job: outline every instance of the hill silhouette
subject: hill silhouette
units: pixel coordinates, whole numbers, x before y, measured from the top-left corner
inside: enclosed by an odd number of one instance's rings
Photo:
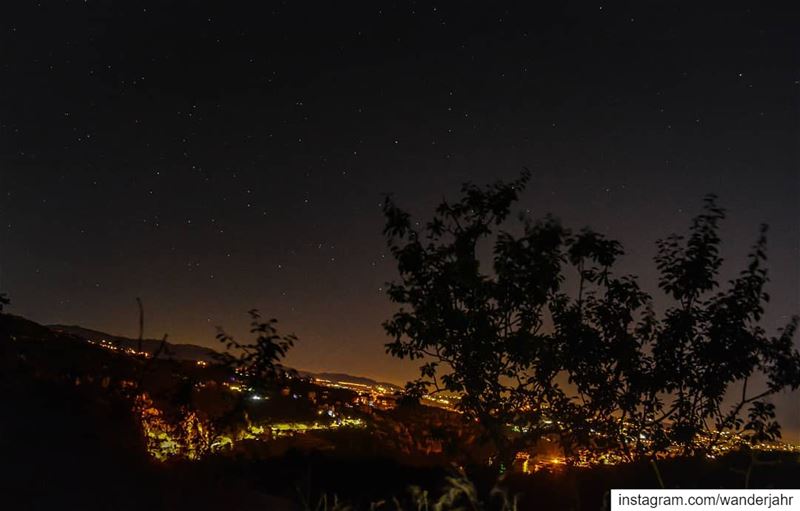
[[[41,339],[53,334],[67,335],[94,342],[106,341],[122,349],[128,348],[137,350],[138,340],[76,325],[64,325],[58,324],[43,326],[29,320],[19,317],[20,322],[27,324],[27,329],[31,330],[31,336]],[[215,349],[188,343],[173,343],[167,342],[164,350],[159,354],[159,358],[173,358],[177,360],[200,361],[213,362],[219,353]],[[336,382],[340,382],[371,386],[381,386],[394,391],[401,391],[400,387],[395,384],[375,380],[370,378],[339,372],[315,372],[298,370],[299,374],[306,377],[322,379]],[[157,339],[142,339],[142,349],[151,355],[157,352],[162,341]]]
[[[139,340],[90,329],[75,325],[48,325],[47,328],[59,333],[72,335],[89,341],[98,342],[104,340],[120,348],[137,349]],[[180,360],[200,360],[208,362],[213,361],[218,352],[210,348],[192,344],[174,343],[166,342],[164,350],[159,354],[159,358],[167,358],[171,357]],[[142,339],[142,349],[152,355],[157,351],[163,341],[154,339]]]

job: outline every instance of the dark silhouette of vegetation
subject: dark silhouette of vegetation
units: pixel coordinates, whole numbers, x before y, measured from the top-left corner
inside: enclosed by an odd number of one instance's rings
[[[511,206],[530,177],[527,173],[511,184],[498,183],[484,190],[469,184],[463,186],[463,199],[453,205],[444,200],[421,232],[412,224],[410,216],[387,198],[383,207],[387,222],[384,230],[391,251],[397,260],[402,282],[389,284],[388,294],[393,301],[411,307],[399,311],[383,326],[394,340],[387,345],[387,351],[396,357],[426,360],[421,367],[421,378],[408,384],[407,391],[414,396],[429,392],[450,392],[459,394],[459,407],[467,419],[479,421],[496,444],[502,460],[508,462],[518,446],[506,432],[508,424],[516,425],[532,441],[551,430],[548,410],[563,406],[567,398],[554,381],[558,373],[556,348],[543,333],[543,309],[560,283],[560,258],[556,251],[566,233],[551,218],[539,223],[525,222],[525,239],[514,239],[510,233],[501,233],[494,246],[494,275],[482,272],[477,245],[490,236],[509,215]]]
[[[672,415],[670,438],[684,446],[687,452],[695,450],[694,441],[700,433],[713,435],[715,441],[723,431],[743,429],[755,441],[771,440],[780,436],[780,427],[775,420],[774,406],[763,399],[787,388],[796,389],[800,384],[800,356],[791,342],[799,320],[795,315],[776,336],[768,336],[759,323],[769,298],[764,288],[768,280],[766,266],[766,226],[762,226],[759,236],[748,257],[747,265],[725,290],[712,293],[718,286],[718,274],[722,260],[719,254],[718,224],[724,217],[724,211],[715,204],[714,197],[707,197],[705,212],[694,219],[688,240],[674,235],[660,242],[656,261],[661,274],[660,287],[676,301],[677,305],[668,309],[656,335],[653,351],[658,380],[664,383],[662,389],[673,397],[669,410]],[[733,386],[741,386],[740,396],[729,410],[723,409],[723,400]],[[750,390],[759,375],[767,384],[755,391]],[[748,406],[748,422],[744,422],[739,414]]]
[[[136,389],[142,387],[142,383],[145,376],[152,371],[154,363],[158,360],[163,352],[169,356],[168,343],[168,334],[165,333],[162,338],[158,346],[149,357],[146,357],[144,363],[139,366]],[[143,353],[144,325],[144,307],[141,298],[137,297],[136,299],[139,316],[139,331],[137,341],[137,354],[141,355]]]
[[[251,318],[250,332],[256,335],[255,342],[247,344],[240,343],[218,327],[217,340],[225,346],[226,351],[220,354],[218,359],[221,364],[239,374],[254,391],[267,392],[272,391],[290,376],[294,376],[296,372],[292,369],[287,368],[280,363],[297,340],[296,336],[292,334],[284,335],[279,334],[277,328],[277,318],[263,321],[258,310],[253,309],[248,312]]]
[[[800,387],[800,355],[791,342],[799,320],[795,317],[775,336],[768,336],[759,324],[766,301],[766,226],[762,228],[745,267],[724,291],[717,291],[720,266],[718,227],[725,215],[713,196],[707,196],[703,212],[693,220],[688,238],[675,235],[658,242],[659,287],[675,302],[660,319],[653,313],[651,296],[640,288],[634,276],[615,274],[615,264],[624,253],[621,244],[587,228],[574,233],[551,217],[536,221],[522,214],[513,229],[505,230],[511,209],[531,175],[526,171],[517,181],[481,187],[465,184],[459,202],[442,201],[429,222],[420,225],[388,197],[384,205],[385,237],[398,265],[400,280],[389,285],[388,294],[401,308],[383,326],[392,339],[386,350],[395,357],[421,360],[420,378],[407,384],[406,393],[417,397],[425,393],[448,392],[459,395],[458,406],[467,420],[478,420],[495,443],[501,460],[508,462],[515,450],[548,435],[556,436],[567,455],[582,447],[613,449],[631,458],[650,457],[677,444],[688,454],[712,451],[726,431],[738,431],[755,443],[781,436],[773,405],[763,400],[778,391]],[[730,409],[723,406],[734,388],[742,393]],[[754,383],[763,380],[767,384],[751,392]],[[480,265],[488,257],[491,268]]]

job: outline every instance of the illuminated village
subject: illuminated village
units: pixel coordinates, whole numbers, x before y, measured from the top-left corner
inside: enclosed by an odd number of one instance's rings
[[[442,440],[431,437],[430,427],[410,428],[389,415],[397,406],[399,388],[378,383],[369,384],[309,377],[303,380],[305,391],[302,395],[292,389],[292,382],[280,390],[281,399],[306,402],[317,415],[311,420],[299,421],[259,420],[248,418],[233,431],[214,432],[208,421],[201,418],[202,411],[188,411],[176,422],[168,422],[146,391],[135,397],[135,410],[140,420],[148,451],[153,458],[163,462],[174,458],[199,459],[206,454],[231,452],[243,448],[255,449],[284,440],[288,446],[294,438],[298,444],[333,447],[310,439],[316,433],[340,430],[366,430],[385,441],[402,439],[406,443],[398,448],[408,454],[415,452],[429,456],[442,456]],[[568,458],[545,444],[544,452],[522,451],[517,453],[511,470],[523,473],[535,473],[541,471],[559,471],[568,467],[589,468],[601,465],[615,465],[630,461],[624,455],[607,450],[581,449]],[[741,436],[724,431],[706,456],[713,459],[746,447],[760,452],[800,453],[800,445],[781,442],[761,442],[752,446]],[[218,385],[212,382],[199,382],[194,385],[196,393],[225,392],[244,396],[255,412],[260,406],[268,407],[270,398],[259,394],[235,379]],[[424,407],[440,418],[432,423],[435,428],[451,422],[451,426],[459,423],[454,399],[429,394],[421,400]],[[111,352],[147,359],[152,353],[119,347],[111,341],[88,342]],[[676,446],[659,455],[661,459],[681,456],[681,450]],[[199,360],[194,363],[199,370],[209,369],[209,362]],[[468,443],[477,440],[477,432],[471,432]],[[454,427],[460,437],[463,433],[460,427]],[[123,386],[133,383],[122,381]]]

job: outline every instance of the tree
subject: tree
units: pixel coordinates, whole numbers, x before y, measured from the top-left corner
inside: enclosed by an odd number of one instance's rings
[[[568,454],[580,447],[619,451],[630,458],[634,457],[644,435],[653,440],[663,438],[654,419],[661,407],[652,373],[654,363],[647,350],[655,328],[651,297],[640,288],[636,278],[630,275],[616,276],[612,270],[618,258],[624,254],[621,245],[586,228],[569,240],[568,260],[577,273],[577,290],[574,298],[565,292],[557,293],[551,304],[554,343],[560,347],[560,364],[572,387],[571,392],[575,404],[570,415],[562,417],[565,425],[560,434],[562,446]]]
[[[564,352],[563,366],[575,388],[581,405],[570,422],[569,435],[574,443],[588,443],[587,431],[630,457],[652,456],[672,445],[682,446],[684,453],[712,453],[727,431],[739,432],[753,441],[780,438],[780,427],[775,418],[775,407],[762,400],[776,392],[800,387],[800,355],[791,342],[799,320],[794,316],[776,337],[768,337],[759,323],[769,297],[763,290],[767,282],[766,259],[766,229],[764,225],[745,266],[726,291],[718,291],[718,273],[721,267],[719,224],[726,216],[713,195],[708,195],[702,212],[693,219],[688,239],[675,234],[657,243],[656,265],[660,274],[659,287],[678,304],[667,310],[661,320],[651,310],[651,297],[640,289],[634,276],[614,277],[611,271],[615,258],[623,253],[617,242],[596,239],[596,234],[584,230],[570,245],[569,260],[579,270],[580,282],[576,301],[560,294],[553,304],[555,333]],[[739,386],[742,392],[728,409],[724,405]],[[753,380],[767,381],[757,392],[751,392]],[[747,423],[740,417],[749,405]]]
[[[630,457],[651,456],[676,443],[694,453],[700,440],[708,452],[728,429],[743,430],[752,436],[780,435],[773,408],[762,399],[783,389],[800,387],[800,356],[791,341],[798,322],[794,317],[778,336],[769,338],[758,324],[766,301],[765,232],[764,228],[744,270],[727,291],[706,296],[716,285],[720,265],[718,225],[725,215],[712,196],[706,198],[704,211],[694,219],[688,240],[675,235],[659,242],[656,264],[661,276],[659,287],[678,302],[660,320],[653,311],[652,300],[631,275],[616,275],[613,269],[623,252],[621,244],[587,228],[574,234],[550,216],[536,222],[523,214],[514,232],[502,228],[530,176],[527,172],[510,184],[499,182],[484,188],[464,184],[459,202],[442,201],[428,223],[416,222],[389,197],[384,203],[385,237],[397,264],[400,280],[389,284],[388,297],[401,307],[383,326],[392,340],[385,346],[392,356],[421,361],[420,377],[406,385],[407,394],[417,397],[428,392],[447,392],[459,395],[458,406],[468,420],[478,420],[496,445],[501,460],[509,461],[517,448],[530,445],[544,435],[557,435],[567,455],[582,447],[613,449]],[[723,400],[737,384],[743,387],[741,397],[730,410],[723,410]],[[767,388],[747,395],[748,384],[758,372],[766,378]],[[489,271],[481,267],[483,249],[491,250]],[[739,416],[747,404],[751,406],[747,425]]]
[[[553,412],[568,405],[568,400],[556,381],[559,371],[557,346],[544,331],[544,309],[561,285],[566,231],[552,218],[536,223],[524,218],[522,236],[516,237],[506,231],[497,233],[493,247],[493,272],[482,271],[478,253],[480,243],[491,237],[509,215],[510,208],[529,179],[527,172],[510,184],[500,182],[483,189],[467,183],[462,189],[463,199],[453,204],[443,201],[437,208],[433,219],[420,230],[411,221],[410,216],[387,198],[384,204],[386,223],[384,231],[390,249],[397,261],[401,281],[389,284],[388,296],[402,307],[383,326],[393,340],[387,344],[387,352],[399,358],[421,359],[420,378],[407,384],[407,392],[418,396],[428,392],[449,392],[459,396],[458,406],[468,420],[478,420],[495,444],[501,461],[509,463],[518,446],[535,440],[554,428]]]
[[[242,344],[219,328],[216,336],[218,341],[226,346],[226,351],[219,356],[219,360],[222,364],[236,372],[249,386],[257,392],[269,392],[284,381],[286,377],[292,375],[294,371],[285,367],[280,363],[285,357],[298,338],[292,334],[286,335],[279,334],[277,328],[277,320],[273,318],[267,321],[262,321],[258,310],[253,309],[248,312],[251,318],[250,332],[256,335],[255,343]],[[237,352],[232,355],[231,350]]]
[[[760,323],[769,296],[764,290],[768,277],[766,267],[766,226],[762,225],[759,236],[748,257],[747,265],[724,291],[712,292],[719,287],[718,275],[722,262],[719,252],[720,240],[717,230],[726,213],[716,203],[716,196],[706,196],[704,211],[693,220],[688,239],[674,235],[658,243],[659,252],[656,260],[661,276],[658,286],[677,303],[666,312],[657,330],[653,351],[658,382],[663,382],[661,391],[671,396],[669,438],[683,447],[685,452],[707,452],[715,447],[724,431],[743,429],[764,439],[767,431],[773,439],[780,436],[780,427],[774,420],[774,407],[763,400],[769,396],[786,389],[800,388],[800,355],[791,342],[799,322],[796,315],[774,336],[768,336]],[[723,401],[735,387],[741,387],[739,396],[731,407],[726,410]],[[750,422],[745,425],[740,415],[747,406]],[[752,391],[753,383],[761,380],[766,383],[756,391]]]
[[[0,313],[2,313],[4,309],[4,306],[8,305],[11,302],[5,293],[0,293]]]

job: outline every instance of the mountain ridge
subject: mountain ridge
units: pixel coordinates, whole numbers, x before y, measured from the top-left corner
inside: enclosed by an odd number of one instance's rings
[[[104,340],[122,348],[138,349],[139,340],[87,328],[77,325],[65,325],[58,324],[45,326],[53,331],[73,335],[90,341],[97,342]],[[164,352],[160,353],[158,358],[167,358],[171,355],[174,359],[185,360],[201,360],[207,362],[213,362],[218,352],[210,348],[188,343],[172,343],[166,340]],[[158,351],[163,341],[158,339],[142,339],[142,350],[152,355]]]
[[[52,324],[43,326],[56,333],[68,334],[94,342],[104,340],[122,348],[137,349],[139,340],[75,325]],[[211,362],[215,361],[215,356],[220,353],[214,349],[189,343],[172,343],[167,341],[165,350],[158,357],[167,359],[170,355],[176,359]],[[401,387],[395,384],[378,380],[371,378],[333,371],[315,372],[297,369],[298,373],[304,376],[333,381],[352,383],[366,385],[379,385],[400,391]],[[155,339],[142,339],[142,349],[152,355],[158,350],[163,340]]]

